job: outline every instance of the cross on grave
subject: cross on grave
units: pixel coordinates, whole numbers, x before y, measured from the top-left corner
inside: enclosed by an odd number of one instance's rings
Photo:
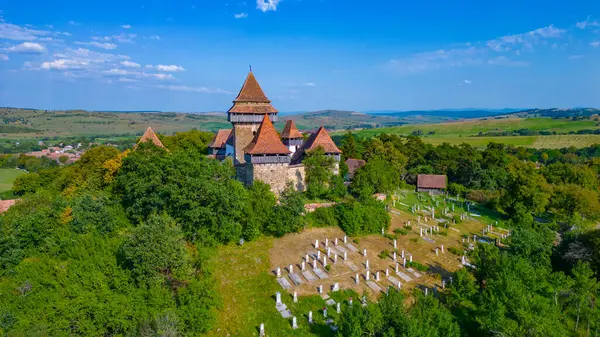
[[[393,261],[396,262],[397,258],[397,254],[394,250],[393,255]]]
[[[281,269],[279,266],[276,271],[277,277],[281,277]]]
[[[335,238],[334,241],[334,245],[337,246],[338,244],[338,238]]]
[[[293,272],[293,266],[294,265],[290,264],[288,270],[291,275]]]
[[[326,237],[325,242],[325,248],[328,248],[328,240]]]
[[[323,292],[323,286],[321,285],[319,285],[318,290],[319,294],[322,294]]]
[[[395,265],[395,272],[398,273],[399,271],[399,265],[397,262]],[[406,261],[406,259],[403,260]]]
[[[412,255],[410,255],[409,258],[409,262],[412,263],[413,261]]]
[[[389,268],[386,268],[385,273],[386,277],[389,276]]]
[[[441,250],[442,255],[444,252],[444,245],[442,245],[440,246]]]
[[[363,249],[363,256],[366,257],[367,255],[367,249]]]
[[[323,309],[323,314],[324,318],[325,318],[329,317],[327,315],[327,309],[325,306]]]
[[[282,293],[278,292],[276,294],[276,305],[280,305],[282,303],[281,298],[281,294]]]
[[[365,280],[368,281],[369,281],[369,277],[370,273],[368,270],[365,275]]]
[[[393,245],[394,249],[397,249],[397,241],[395,238],[393,241]]]
[[[379,272],[378,270],[375,275],[376,282],[377,280],[379,282],[380,281]]]
[[[301,263],[301,271],[305,271],[305,263],[303,260]]]
[[[343,259],[346,260],[347,258],[347,253],[348,252],[344,251]]]
[[[360,279],[359,274],[360,273],[356,273],[355,282],[357,284],[359,284]]]
[[[334,254],[334,261],[332,262],[337,263],[337,259],[338,255],[336,254]]]
[[[335,292],[340,290],[339,285],[340,284],[336,282],[336,284],[335,282],[332,288],[332,291]]]
[[[313,323],[312,311],[309,311],[308,316],[308,323],[311,324]]]
[[[366,260],[365,265],[366,270],[369,270],[369,260]]]
[[[293,316],[292,321],[292,327],[293,329],[297,329],[298,327],[297,323],[297,319],[296,316]]]
[[[293,302],[296,303],[298,302],[297,293],[298,292],[294,291],[293,296]]]
[[[341,305],[342,304],[338,303],[336,305],[336,311],[339,315],[341,312]]]
[[[260,329],[259,336],[265,336],[265,328],[264,323],[261,323],[260,325]]]
[[[315,249],[318,249],[319,247],[319,241],[317,238],[315,241]]]
[[[327,256],[323,256],[323,267],[326,267],[327,265]]]
[[[344,236],[343,241],[345,245],[347,242],[347,236]]]

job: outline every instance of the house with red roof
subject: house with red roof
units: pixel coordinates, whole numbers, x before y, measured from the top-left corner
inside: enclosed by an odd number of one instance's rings
[[[433,194],[441,194],[446,190],[447,186],[447,176],[445,175],[421,174],[417,175],[417,192],[427,192]]]

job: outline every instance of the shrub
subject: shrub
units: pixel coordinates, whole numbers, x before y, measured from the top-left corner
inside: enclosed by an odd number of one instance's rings
[[[311,220],[313,227],[331,227],[338,226],[338,221],[336,216],[336,212],[334,207],[321,207],[316,209],[311,213],[307,217]]]
[[[390,256],[390,252],[387,250],[383,250],[383,251],[379,253],[378,257],[381,259],[385,259],[389,257]]]
[[[398,234],[399,235],[407,235],[409,231],[405,229],[400,228],[396,228],[395,230],[394,228],[394,233]]]
[[[325,269],[328,273],[331,269],[331,265],[326,265],[325,268]]]
[[[417,243],[419,239],[417,238],[411,238],[410,241],[416,243]]]
[[[454,223],[458,224],[462,223],[462,220],[460,216],[458,215],[454,215],[452,218],[453,221],[454,219]]]
[[[343,231],[352,236],[357,235],[379,233],[382,228],[389,228],[390,217],[385,208],[385,204],[376,200],[372,199],[366,199],[361,202],[355,201],[351,201],[338,204],[335,208],[339,225]]]
[[[426,272],[429,269],[428,266],[426,266],[420,263],[416,262],[412,261],[414,262],[407,262],[407,267],[412,267],[420,271]]]
[[[390,240],[398,239],[397,238],[397,236],[395,235],[389,234],[385,234],[384,237]]]
[[[449,246],[448,251],[455,255],[460,256],[462,255],[463,251],[462,249],[455,247],[450,247]]]
[[[448,231],[447,230],[443,230],[436,233],[438,234],[438,235],[446,237],[448,235]]]
[[[411,229],[412,231],[413,227],[412,225],[405,225],[404,227],[405,229],[410,231]]]

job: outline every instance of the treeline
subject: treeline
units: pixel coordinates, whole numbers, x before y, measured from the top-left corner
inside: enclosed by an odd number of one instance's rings
[[[342,324],[343,336],[418,336],[422,335],[443,336],[569,336],[596,335],[600,330],[600,310],[598,301],[600,262],[600,230],[596,227],[600,216],[599,188],[600,162],[598,145],[581,149],[569,148],[553,150],[529,149],[491,143],[482,152],[466,144],[431,146],[412,136],[381,135],[370,139],[359,138],[348,132],[339,143],[346,157],[366,159],[366,165],[355,173],[350,189],[356,193],[391,192],[398,186],[404,184],[414,185],[418,173],[445,174],[448,178],[450,195],[458,195],[483,203],[502,214],[513,231],[504,248],[482,243],[467,254],[476,269],[462,269],[453,275],[453,283],[440,296],[442,312],[448,311],[454,316],[450,320],[422,317],[428,324],[420,330],[412,330],[412,312],[422,304],[418,295],[415,305],[405,308],[398,303],[394,306],[400,311],[395,317],[387,318],[381,303],[352,309],[352,324]],[[432,305],[431,314],[437,310]]]
[[[140,144],[136,149],[120,152],[113,147],[100,146],[90,149],[74,164],[61,167],[44,167],[16,179],[13,191],[21,200],[0,218],[0,335],[139,335],[146,336],[169,335],[198,335],[213,328],[221,296],[216,292],[211,258],[218,245],[256,239],[262,235],[280,236],[303,230],[311,220],[303,215],[306,198],[335,198],[349,213],[341,212],[339,225],[350,232],[371,233],[389,225],[389,218],[383,204],[374,200],[362,201],[348,195],[342,180],[331,172],[333,162],[321,150],[310,154],[307,164],[309,192],[299,194],[289,185],[277,200],[267,184],[259,182],[247,187],[235,179],[235,171],[230,162],[219,162],[206,156],[208,143],[213,134],[197,131],[191,131],[169,136],[159,136],[167,149],[159,148],[150,143]]]
[[[502,136],[518,136],[551,135],[563,135],[586,134],[600,134],[600,129],[581,129],[583,130],[565,132],[532,130],[525,128],[523,129],[514,130],[508,131],[497,131],[479,132],[475,137],[486,137],[495,136],[493,137]]]

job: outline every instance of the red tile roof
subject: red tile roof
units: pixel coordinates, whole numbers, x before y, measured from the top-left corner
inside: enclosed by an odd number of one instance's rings
[[[164,148],[164,146],[154,132],[151,127],[150,128],[149,126],[143,135],[138,142],[138,144],[143,142],[152,141],[155,145],[159,147]]]
[[[289,154],[291,152],[281,141],[268,115],[265,115],[261,125],[252,141],[244,150],[245,153],[250,154]]]
[[[228,113],[250,113],[254,114],[273,113],[279,112],[271,105],[271,101],[267,98],[251,70],[250,71],[237,97],[233,102],[233,106],[229,109]]]
[[[345,162],[348,168],[348,173],[350,177],[352,177],[357,169],[361,168],[361,167],[365,166],[366,162],[365,160],[349,158]]]
[[[287,120],[285,125],[281,133],[281,138],[286,139],[304,138],[303,137],[303,136],[297,128],[293,120]]]
[[[0,213],[2,213],[6,212],[9,208],[15,204],[17,200],[15,199],[11,199],[13,200],[0,200]]]
[[[417,186],[418,188],[441,189],[445,189],[447,185],[447,179],[446,175],[419,174],[417,178]]]
[[[225,145],[233,130],[229,129],[220,129],[216,134],[211,143],[207,144],[209,148],[225,148]]]
[[[332,140],[323,126],[322,125],[319,129],[308,138],[303,147],[304,151],[311,151],[319,147],[323,147],[324,151],[327,153],[333,153],[338,154],[342,153]]]

